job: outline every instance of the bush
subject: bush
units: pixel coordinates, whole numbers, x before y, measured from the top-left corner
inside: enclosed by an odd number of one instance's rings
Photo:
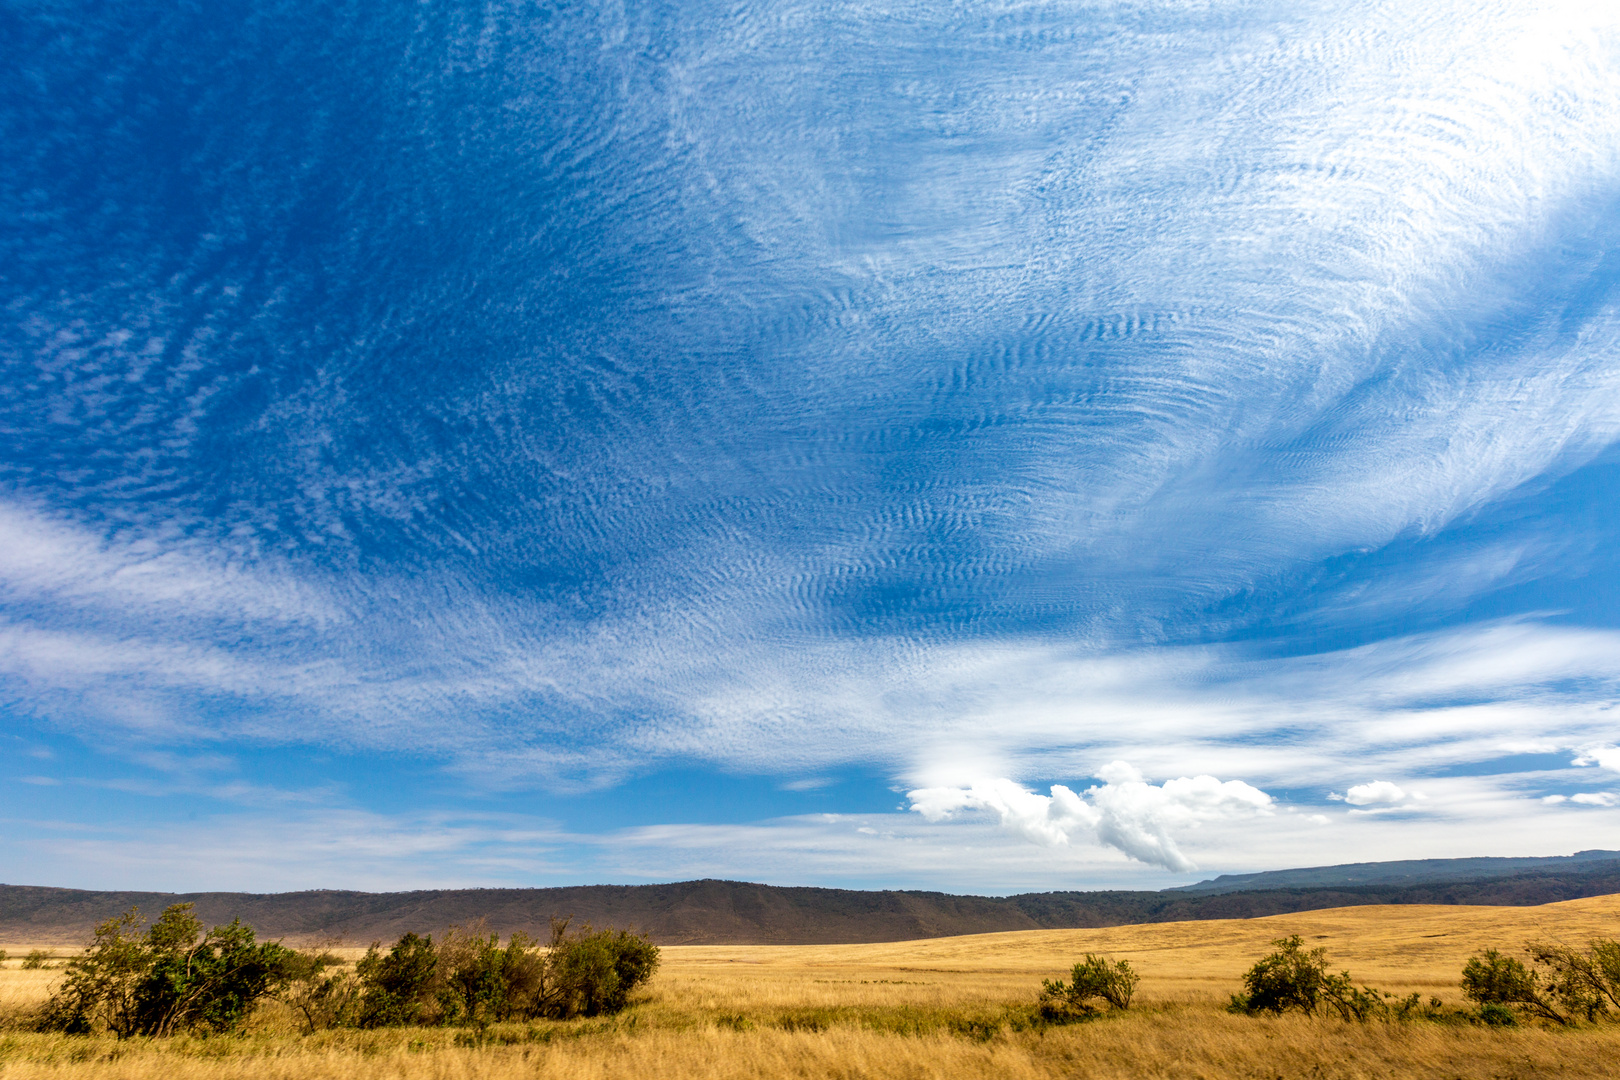
[[[137,908],[97,926],[93,942],[67,966],[67,977],[37,1018],[40,1028],[75,1033],[105,1029],[122,1038],[137,1034],[162,1036],[199,1026],[219,1032],[234,1030],[256,1001],[280,987],[289,950],[276,943],[255,943],[253,930],[237,921],[204,933],[190,903],[170,906],[142,936]]]
[[[1584,950],[1558,944],[1531,942],[1526,947],[1537,967],[1544,970],[1546,992],[1561,1006],[1568,1019],[1583,1018],[1589,1022],[1607,1017],[1612,1010],[1620,1009],[1620,943],[1612,939],[1595,939]]]
[[[30,951],[23,960],[21,966],[25,970],[37,970],[46,968],[49,954],[42,950],[36,949]]]
[[[651,978],[659,963],[659,950],[648,938],[626,930],[593,930],[587,925],[573,937],[566,936],[567,920],[553,922],[553,944],[548,953],[549,996],[542,995],[539,1014],[560,1018],[579,1015],[590,1016],[621,1011],[628,1003],[630,993]]]
[[[434,1003],[433,985],[438,965],[431,938],[409,932],[402,936],[385,956],[379,953],[379,943],[374,943],[355,968],[362,991],[358,1006],[357,1025],[364,1028],[413,1025],[437,1017],[430,1014]]]
[[[1488,949],[1483,954],[1471,957],[1463,969],[1461,986],[1466,997],[1480,1005],[1479,1019],[1489,1024],[1500,1025],[1503,1012],[1511,1016],[1510,1006],[1526,1014],[1566,1025],[1571,1018],[1558,1010],[1543,991],[1540,976],[1517,959],[1506,956],[1494,949]]]
[[[1233,997],[1233,1009],[1250,1013],[1267,1012],[1278,1014],[1291,1010],[1314,1014],[1317,1010],[1328,975],[1325,949],[1304,950],[1302,939],[1297,935],[1272,941],[1277,950],[1260,959],[1242,977],[1246,993]]]
[[[1040,1003],[1040,1014],[1047,1020],[1061,1022],[1095,1015],[1098,1010],[1091,1002],[1100,999],[1119,1011],[1128,1008],[1140,978],[1127,961],[1110,962],[1107,957],[1089,953],[1072,968],[1070,982],[1044,980]]]
[[[349,1024],[354,1021],[360,1000],[360,985],[357,977],[344,969],[341,958],[321,948],[296,951],[288,957],[283,968],[285,979],[284,999],[303,1022],[307,1034],[330,1028]]]
[[[1537,976],[1520,961],[1502,954],[1496,949],[1488,949],[1483,955],[1471,957],[1463,969],[1461,986],[1466,997],[1482,1006],[1491,1005],[1502,1006],[1530,1001],[1538,994]]]

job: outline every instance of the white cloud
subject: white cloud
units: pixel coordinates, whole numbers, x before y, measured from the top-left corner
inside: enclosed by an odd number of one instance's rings
[[[1052,785],[1049,796],[1041,796],[1008,779],[985,779],[965,788],[937,787],[907,792],[913,810],[932,822],[944,821],[960,810],[985,810],[996,814],[1003,828],[1034,843],[1050,846],[1067,845],[1076,834],[1085,833],[1139,861],[1184,873],[1197,866],[1181,852],[1170,830],[1197,827],[1207,821],[1269,812],[1273,800],[1265,793],[1241,781],[1221,781],[1209,775],[1176,778],[1158,786],[1147,783],[1137,769],[1122,761],[1114,761],[1096,774],[1105,783],[1088,788],[1082,797],[1064,785]]]
[[[1571,796],[1569,801],[1584,805],[1604,807],[1613,807],[1620,803],[1620,798],[1613,793],[1607,792],[1597,792],[1595,793],[1578,793]]]
[[[1407,797],[1407,793],[1400,787],[1389,781],[1380,780],[1352,786],[1341,796],[1332,796],[1357,807],[1376,806],[1389,806],[1403,802]]]
[[[1620,773],[1620,748],[1608,744],[1583,748],[1571,763],[1576,766],[1595,766],[1611,772]]]
[[[164,533],[109,538],[60,517],[53,517],[12,501],[0,501],[0,592],[15,606],[20,601],[52,600],[98,613],[104,618],[138,617],[191,618],[329,626],[344,619],[341,609],[330,598],[287,573],[231,561],[219,549]]]

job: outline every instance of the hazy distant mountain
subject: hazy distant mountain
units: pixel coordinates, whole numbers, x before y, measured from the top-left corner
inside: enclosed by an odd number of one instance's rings
[[[567,888],[432,890],[380,894],[326,890],[279,894],[103,892],[27,886],[0,886],[0,943],[79,943],[95,923],[135,905],[150,917],[171,903],[193,901],[205,923],[241,918],[265,935],[299,941],[333,937],[360,943],[486,918],[493,930],[540,933],[553,913],[600,925],[637,926],[665,944],[846,943],[898,940],[988,932],[1260,916],[1351,905],[1424,903],[1527,905],[1620,892],[1620,852],[1585,852],[1562,859],[1459,859],[1318,868],[1219,878],[1193,887],[1155,892],[1075,891],[988,897],[909,891],[869,891],[783,887],[714,880],[635,886],[588,886]]]
[[[1620,851],[1586,850],[1568,856],[1511,858],[1493,857],[1414,860],[1345,864],[1238,875],[1225,875],[1170,891],[1209,893],[1267,889],[1427,883],[1476,880],[1539,871],[1566,873],[1600,872],[1605,865],[1620,858]]]

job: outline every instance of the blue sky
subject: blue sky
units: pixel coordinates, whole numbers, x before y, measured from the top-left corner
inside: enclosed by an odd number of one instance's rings
[[[1218,873],[1366,859],[1560,853],[1620,845],[1620,290],[1620,13],[1582,3],[543,4],[68,3],[12,4],[0,34],[0,861],[5,881],[99,887],[280,889],[732,879],[963,891],[1164,886]]]

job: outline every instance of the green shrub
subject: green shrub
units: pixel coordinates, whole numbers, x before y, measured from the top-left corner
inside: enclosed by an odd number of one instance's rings
[[[1542,990],[1539,975],[1515,958],[1504,955],[1495,949],[1488,949],[1482,954],[1471,957],[1463,968],[1461,986],[1465,996],[1481,1006],[1479,1018],[1486,1023],[1499,1024],[1501,1011],[1514,1007],[1525,1013],[1562,1024],[1567,1023],[1569,1018],[1557,1010]],[[1487,1008],[1495,1009],[1489,1018],[1484,1014]]]
[[[27,970],[37,970],[46,968],[49,954],[42,950],[36,949],[30,951],[22,961],[21,968]]]
[[[547,951],[546,979],[535,1001],[536,1015],[560,1018],[618,1012],[626,1006],[631,992],[651,978],[659,963],[659,949],[646,937],[627,930],[593,930],[587,925],[574,935],[567,935],[567,920],[553,920],[551,948]]]
[[[399,939],[386,955],[379,953],[379,943],[374,943],[355,968],[361,991],[356,1021],[358,1026],[368,1028],[415,1025],[429,1019],[436,1020],[434,986],[438,963],[431,938],[408,932]]]
[[[1233,1009],[1250,1013],[1267,1012],[1278,1014],[1292,1010],[1314,1014],[1317,1010],[1328,975],[1325,949],[1304,950],[1302,939],[1297,935],[1272,941],[1277,950],[1260,959],[1242,976],[1246,993],[1233,997]]]
[[[549,954],[539,949],[525,933],[513,933],[504,948],[500,946],[498,935],[489,932],[481,920],[470,928],[452,927],[437,948],[441,984],[438,993],[441,1023],[470,1023],[478,1026],[535,1014],[534,1001],[544,983]]]
[[[40,1028],[76,1033],[107,1029],[122,1038],[137,1034],[162,1036],[199,1027],[221,1032],[233,1030],[259,999],[275,991],[284,980],[285,957],[291,952],[276,943],[256,943],[253,930],[237,921],[204,933],[190,903],[170,906],[143,935],[137,908],[97,926],[94,939],[81,956],[68,963],[66,977],[37,1018]]]
[[[1061,1022],[1088,1017],[1099,1012],[1092,1002],[1098,1000],[1106,1001],[1113,1009],[1127,1009],[1140,979],[1127,961],[1110,962],[1108,957],[1087,953],[1084,960],[1074,965],[1069,982],[1044,980],[1040,1002],[1040,1014],[1047,1020]]]
[[[1620,1008],[1620,943],[1612,939],[1595,939],[1584,949],[1558,944],[1531,941],[1526,948],[1545,979],[1545,990],[1570,1019],[1583,1018],[1589,1022],[1605,1018]]]
[[[285,979],[284,999],[300,1018],[308,1034],[327,1029],[351,1024],[356,1020],[361,991],[359,978],[344,968],[341,958],[323,949],[298,950],[288,957],[283,968]]]
[[[1466,997],[1482,1005],[1508,1005],[1530,1000],[1537,992],[1537,977],[1519,960],[1504,955],[1494,949],[1489,949],[1482,955],[1471,957],[1463,969],[1461,986]]]

